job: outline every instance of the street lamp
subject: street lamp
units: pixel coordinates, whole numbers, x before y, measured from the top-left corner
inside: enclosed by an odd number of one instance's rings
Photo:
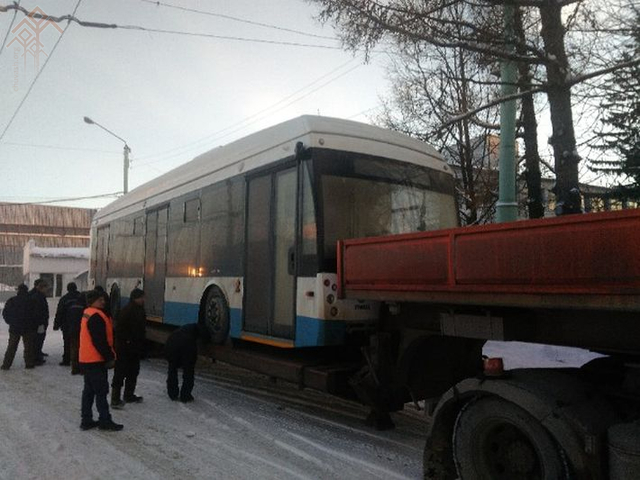
[[[124,194],[128,193],[128,174],[130,162],[129,159],[129,154],[131,150],[126,141],[122,138],[98,123],[94,121],[90,118],[85,116],[84,118],[84,122],[90,125],[95,125],[122,141],[124,144],[124,149],[123,151],[124,155],[123,178],[123,190]]]

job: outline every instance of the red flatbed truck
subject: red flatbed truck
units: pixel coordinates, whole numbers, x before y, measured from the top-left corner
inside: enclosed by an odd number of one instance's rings
[[[550,479],[563,478],[596,479],[640,478],[640,261],[640,210],[628,210],[371,238],[346,240],[339,243],[338,297],[380,302],[382,315],[365,353],[369,367],[353,385],[361,398],[382,412],[399,409],[406,400],[427,400],[433,409],[424,454],[424,477],[442,479]],[[481,352],[486,340],[517,341],[579,347],[608,355],[577,369],[524,369],[488,374],[482,369]]]

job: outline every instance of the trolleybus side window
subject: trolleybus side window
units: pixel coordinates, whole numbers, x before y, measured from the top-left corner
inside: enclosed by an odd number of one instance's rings
[[[242,275],[244,250],[244,179],[240,177],[232,180],[228,180],[204,189],[201,196],[200,264],[204,271],[206,276],[233,275]]]
[[[168,237],[167,276],[173,277],[196,276],[202,276],[199,263],[199,245],[200,239],[198,222],[194,221],[185,222],[187,211],[192,212],[194,211],[197,219],[197,207],[199,204],[199,199],[192,196],[188,200],[184,197],[173,200],[170,205]]]

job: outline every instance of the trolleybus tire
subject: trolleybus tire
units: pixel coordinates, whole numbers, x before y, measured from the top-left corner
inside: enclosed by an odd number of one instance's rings
[[[568,478],[566,462],[560,448],[542,425],[532,416],[514,403],[495,397],[482,397],[467,404],[459,414],[455,424],[453,441],[454,447],[454,456],[459,476],[463,480],[498,480],[502,479],[517,480],[551,480]]]
[[[201,319],[211,336],[211,343],[218,345],[224,344],[227,340],[230,326],[229,309],[226,299],[222,291],[217,286],[213,286],[206,291],[202,308],[202,312]]]

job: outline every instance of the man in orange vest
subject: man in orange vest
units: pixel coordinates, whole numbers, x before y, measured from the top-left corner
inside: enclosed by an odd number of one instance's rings
[[[110,413],[107,398],[109,387],[107,370],[115,366],[115,356],[112,320],[104,310],[106,303],[106,294],[93,290],[86,294],[88,307],[84,311],[80,326],[79,355],[79,365],[84,377],[84,386],[82,394],[82,419],[80,427],[83,431],[97,427],[102,430],[113,431],[123,430],[123,425],[113,422]],[[94,398],[99,416],[98,422],[93,420],[93,406]]]

